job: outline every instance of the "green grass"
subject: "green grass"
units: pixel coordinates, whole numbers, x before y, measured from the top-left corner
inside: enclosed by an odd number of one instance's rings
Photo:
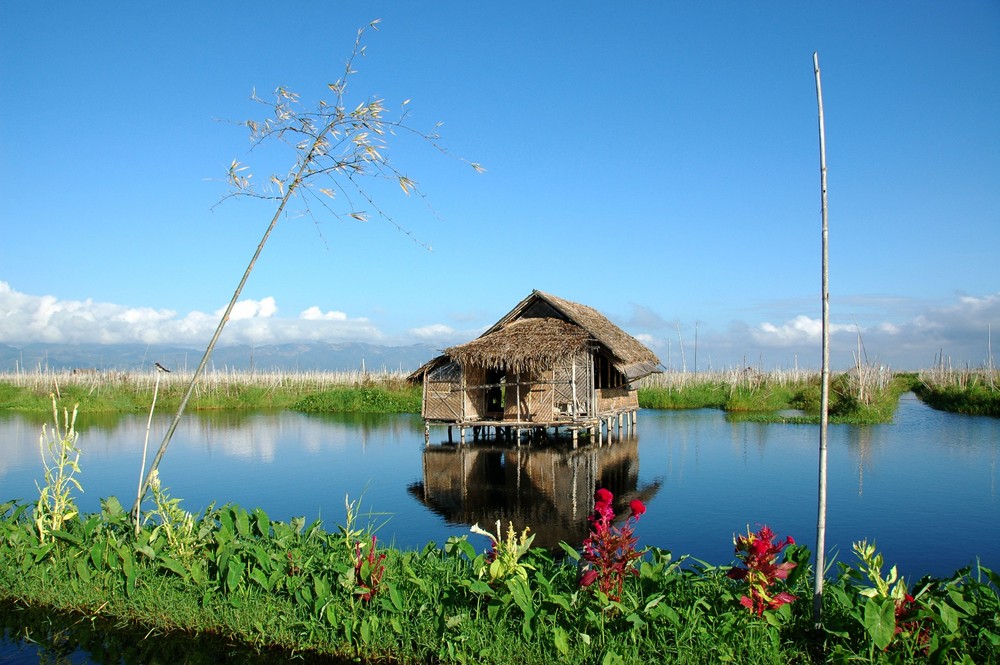
[[[727,387],[720,383],[706,381],[683,387],[659,386],[643,386],[638,389],[638,398],[641,408],[662,409],[693,409],[708,408],[725,409],[727,403],[728,393]]]

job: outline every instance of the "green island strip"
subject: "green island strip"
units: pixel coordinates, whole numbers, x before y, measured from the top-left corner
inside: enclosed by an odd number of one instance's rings
[[[317,373],[211,372],[202,377],[187,408],[194,410],[254,410],[283,409],[319,412],[421,413],[421,386],[408,383],[402,373],[321,372]],[[735,419],[780,423],[819,423],[821,380],[819,372],[781,371],[763,372],[748,368],[723,372],[667,372],[647,378],[638,386],[639,405],[651,409],[721,409]],[[893,373],[879,367],[860,366],[831,376],[828,416],[833,423],[872,424],[891,422],[901,394],[912,391],[927,404],[936,409],[965,414],[1000,417],[1000,373],[996,370],[926,370],[908,373]],[[147,412],[156,390],[158,411],[174,411],[181,401],[191,374],[177,373],[159,379],[153,374],[110,372],[94,375],[74,375],[67,373],[44,373],[0,376],[0,409],[43,413],[51,411],[51,394],[63,403],[78,404],[86,414]]]

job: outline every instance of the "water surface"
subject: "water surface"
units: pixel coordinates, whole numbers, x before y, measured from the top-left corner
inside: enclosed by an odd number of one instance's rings
[[[431,446],[425,446],[422,421],[415,415],[309,415],[291,412],[195,412],[184,417],[161,463],[162,484],[190,510],[199,513],[212,503],[235,502],[247,508],[261,507],[274,519],[320,519],[331,529],[344,520],[346,497],[374,515],[380,539],[410,549],[465,533],[474,521],[486,526],[498,519],[533,528],[537,544],[553,546],[561,539],[577,544],[586,536],[586,520],[594,487],[606,486],[616,494],[619,507],[638,496],[649,506],[638,527],[639,541],[720,565],[732,562],[732,534],[764,524],[811,547],[815,545],[818,427],[807,425],[770,425],[731,421],[717,410],[645,411],[639,413],[637,437],[602,446],[538,444],[505,447],[496,442],[461,447],[444,445],[447,430],[432,428]],[[947,575],[981,557],[986,566],[1000,567],[1000,505],[997,494],[997,462],[1000,455],[1000,420],[934,411],[907,394],[901,401],[893,424],[873,426],[830,425],[827,548],[848,561],[853,540],[875,539],[886,558],[908,576]],[[76,498],[84,513],[99,510],[100,498],[113,495],[129,506],[135,494],[148,419],[139,415],[100,417],[82,414],[78,422],[82,494]],[[35,500],[42,473],[38,442],[42,418],[2,412],[0,422],[0,499]],[[166,414],[153,420],[148,455],[150,459],[170,421]],[[478,547],[487,545],[484,538],[472,536]]]

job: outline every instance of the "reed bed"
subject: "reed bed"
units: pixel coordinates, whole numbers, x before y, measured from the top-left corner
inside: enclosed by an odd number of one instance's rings
[[[743,388],[758,388],[766,384],[785,386],[799,385],[820,378],[820,372],[796,368],[765,371],[751,367],[739,367],[725,370],[693,373],[672,371],[651,375],[642,380],[639,387],[675,389],[687,388],[698,384],[715,383],[727,386],[732,390]]]
[[[645,378],[639,388],[640,405],[647,408],[678,409],[717,408],[744,418],[762,422],[818,422],[822,376],[819,372],[800,369],[764,371],[751,367],[740,367],[722,371],[697,373],[669,372]],[[833,421],[859,424],[891,421],[900,395],[911,388],[912,381],[904,376],[894,374],[888,366],[874,363],[858,363],[849,370],[832,375],[829,412]]]
[[[980,388],[995,391],[1000,390],[1000,371],[994,367],[956,369],[939,365],[935,368],[922,370],[918,373],[918,380],[927,386],[938,389],[947,389],[970,390]]]
[[[1000,417],[1000,372],[991,363],[981,368],[967,368],[957,369],[941,364],[932,369],[924,370],[918,373],[913,389],[924,402],[937,409],[972,415],[984,415]]]
[[[171,408],[177,405],[192,379],[193,372],[121,371],[40,370],[0,373],[0,407],[34,409],[47,403],[48,395],[52,394],[62,401],[78,401],[90,411],[111,411],[134,412],[148,409],[154,390],[158,387],[160,408]],[[191,396],[194,408],[290,408],[305,397],[336,390],[358,390],[374,388],[393,393],[409,393],[414,389],[407,384],[405,373],[393,371],[307,371],[299,372],[222,369],[202,373]]]
[[[376,371],[301,371],[291,372],[280,370],[263,371],[224,368],[204,371],[198,382],[207,389],[236,385],[272,388],[302,386],[315,387],[385,385],[405,383],[406,373],[386,370]],[[81,385],[96,388],[103,386],[132,386],[138,389],[152,389],[157,380],[157,371],[98,370],[56,370],[40,369],[33,371],[0,372],[0,380],[21,388],[37,390],[58,390],[60,386]],[[193,371],[175,371],[159,373],[160,386],[187,385],[193,376]]]

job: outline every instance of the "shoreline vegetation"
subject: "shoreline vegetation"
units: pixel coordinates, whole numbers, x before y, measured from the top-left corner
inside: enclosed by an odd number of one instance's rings
[[[531,544],[533,535],[496,525],[495,535],[483,529],[451,537],[441,546],[433,542],[417,552],[382,547],[357,503],[347,502],[345,522],[329,531],[318,521],[272,522],[264,512],[227,504],[193,516],[156,484],[139,533],[134,533],[132,518],[114,497],[103,500],[101,513],[70,516],[71,500],[58,510],[44,504],[0,503],[0,614],[17,623],[17,634],[57,653],[73,630],[56,629],[48,616],[62,614],[113,663],[158,661],[157,647],[180,636],[189,638],[188,653],[201,652],[198,642],[225,643],[265,662],[468,663],[506,665],[515,652],[520,663],[584,663],[617,664],[651,662],[824,663],[997,662],[1000,644],[1000,576],[976,562],[945,579],[923,578],[910,585],[885,566],[873,543],[855,543],[853,563],[840,563],[827,574],[823,626],[816,628],[810,604],[810,551],[788,537],[779,542],[767,527],[737,538],[732,565],[711,565],[657,548],[638,546],[630,527],[645,511],[643,504],[615,505],[608,490],[598,489],[590,534],[581,551],[564,544],[561,558]],[[101,631],[98,641],[93,634],[98,626],[118,628],[123,637]],[[44,619],[27,623],[43,607]]]
[[[420,413],[422,388],[407,383],[405,374],[398,372],[283,372],[214,370],[202,375],[187,408],[197,410],[254,410],[283,409],[319,412]],[[777,370],[765,372],[750,367],[736,370],[694,373],[671,371],[645,378],[637,388],[640,407],[654,409],[720,408],[733,418],[758,422],[817,424],[819,420],[820,373],[800,370]],[[1000,371],[993,369],[933,369],[897,374],[882,366],[861,365],[831,376],[830,422],[864,425],[891,422],[901,394],[911,391],[932,408],[963,414],[1000,417]],[[78,404],[84,413],[142,413],[148,411],[157,382],[154,372],[76,370],[0,373],[0,409],[44,413],[50,411],[50,394],[62,402]],[[164,412],[176,410],[190,381],[191,372],[176,372],[159,375],[157,409]]]

